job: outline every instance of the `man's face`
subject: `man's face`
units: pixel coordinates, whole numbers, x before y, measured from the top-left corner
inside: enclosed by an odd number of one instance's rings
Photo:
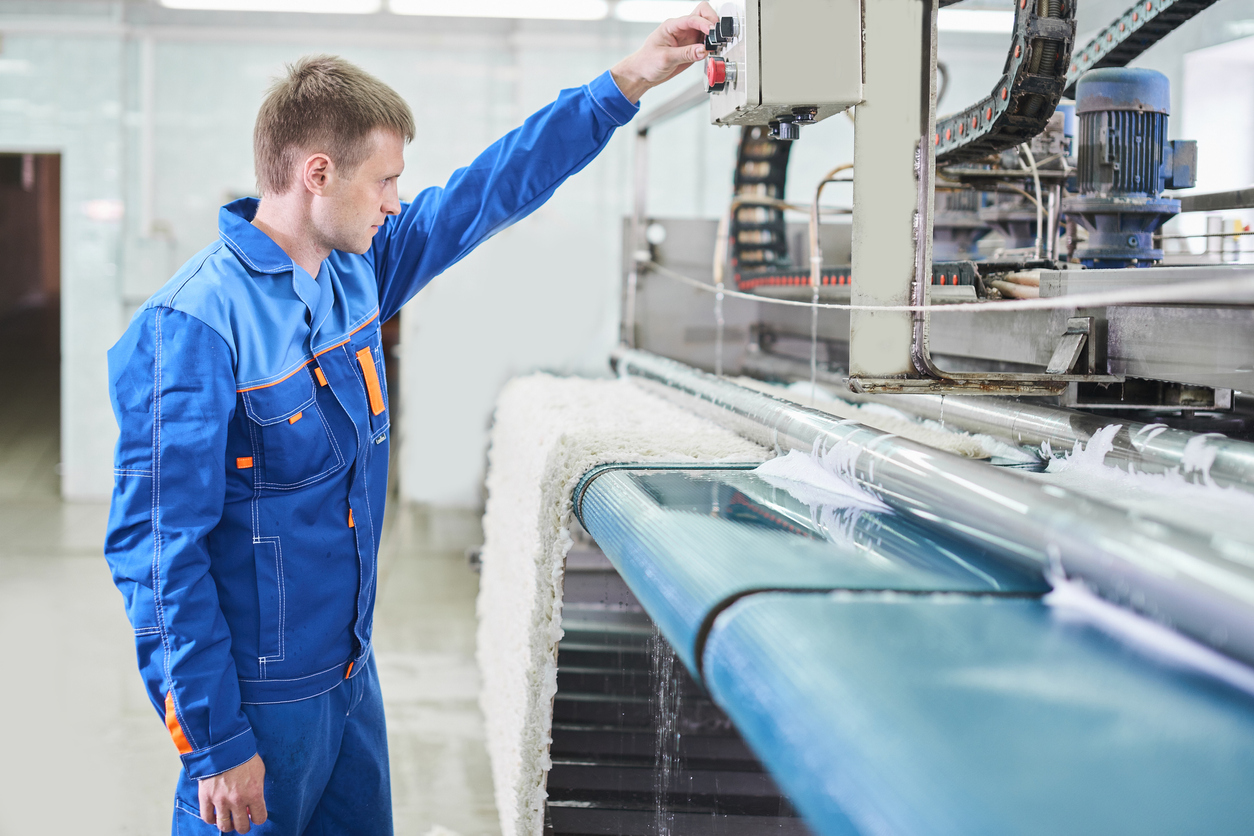
[[[368,139],[371,149],[366,158],[355,170],[346,173],[339,169],[332,169],[323,192],[313,203],[312,222],[320,244],[329,248],[357,254],[365,253],[387,216],[399,214],[400,207],[396,182],[403,169],[403,139],[393,131],[377,128]]]

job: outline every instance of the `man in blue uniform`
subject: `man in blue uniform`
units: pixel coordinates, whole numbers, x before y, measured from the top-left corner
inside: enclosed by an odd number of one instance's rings
[[[533,211],[600,152],[615,129],[633,118],[641,94],[705,56],[701,43],[717,16],[704,2],[689,17],[666,21],[636,52],[584,87],[567,90],[438,188],[426,189],[409,205],[396,197],[404,144],[415,136],[411,110],[389,87],[344,61],[327,56],[302,59],[273,87],[260,109],[254,139],[260,200],[242,199],[221,208],[220,239],[195,256],[141,308],[109,355],[112,404],[120,427],[106,554],[133,626],[142,676],[183,760],[174,809],[173,832],[388,834],[392,829],[386,734],[371,642],[377,554],[387,483],[390,413],[379,327],[421,288],[491,235]]]

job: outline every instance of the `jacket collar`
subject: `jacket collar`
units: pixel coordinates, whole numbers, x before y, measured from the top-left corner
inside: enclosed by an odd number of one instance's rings
[[[293,271],[293,261],[271,238],[251,223],[260,202],[255,198],[240,198],[220,208],[219,219],[220,237],[245,265],[262,273],[284,273]]]

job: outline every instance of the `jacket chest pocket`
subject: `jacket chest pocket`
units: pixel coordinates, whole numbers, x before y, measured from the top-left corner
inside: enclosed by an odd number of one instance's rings
[[[287,490],[304,487],[325,479],[344,465],[344,460],[317,403],[314,378],[306,366],[287,379],[276,384],[242,393],[254,450],[254,484],[257,488]]]
[[[390,424],[388,396],[380,330],[376,329],[373,333],[360,342],[351,343],[345,347],[365,393],[372,438],[377,443],[384,440],[384,432]]]

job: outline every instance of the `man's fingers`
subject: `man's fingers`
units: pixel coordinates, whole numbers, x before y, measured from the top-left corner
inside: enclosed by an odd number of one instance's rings
[[[206,786],[202,783],[199,787],[198,797],[200,808],[200,816],[202,820],[208,824],[212,825],[216,823],[215,809],[210,800]]]
[[[713,23],[717,23],[720,17],[709,2],[701,2],[693,12],[694,15],[700,16]]]
[[[216,808],[216,823],[220,832],[233,832],[234,828],[232,822],[233,817],[228,808],[224,805]]]
[[[673,67],[680,67],[685,68],[693,63],[703,60],[706,56],[704,44],[694,44],[685,46],[664,48],[664,54],[668,64]]]
[[[248,810],[252,822],[259,825],[264,824],[268,817],[266,805],[263,797],[259,796],[254,802],[250,803]]]
[[[246,834],[252,828],[246,806],[241,805],[235,809],[235,814],[233,817],[233,821],[236,831],[241,834]]]
[[[703,42],[706,35],[717,21],[717,19],[712,21],[696,14],[685,17],[670,19],[661,24],[660,29],[673,42],[679,44],[689,41]]]

